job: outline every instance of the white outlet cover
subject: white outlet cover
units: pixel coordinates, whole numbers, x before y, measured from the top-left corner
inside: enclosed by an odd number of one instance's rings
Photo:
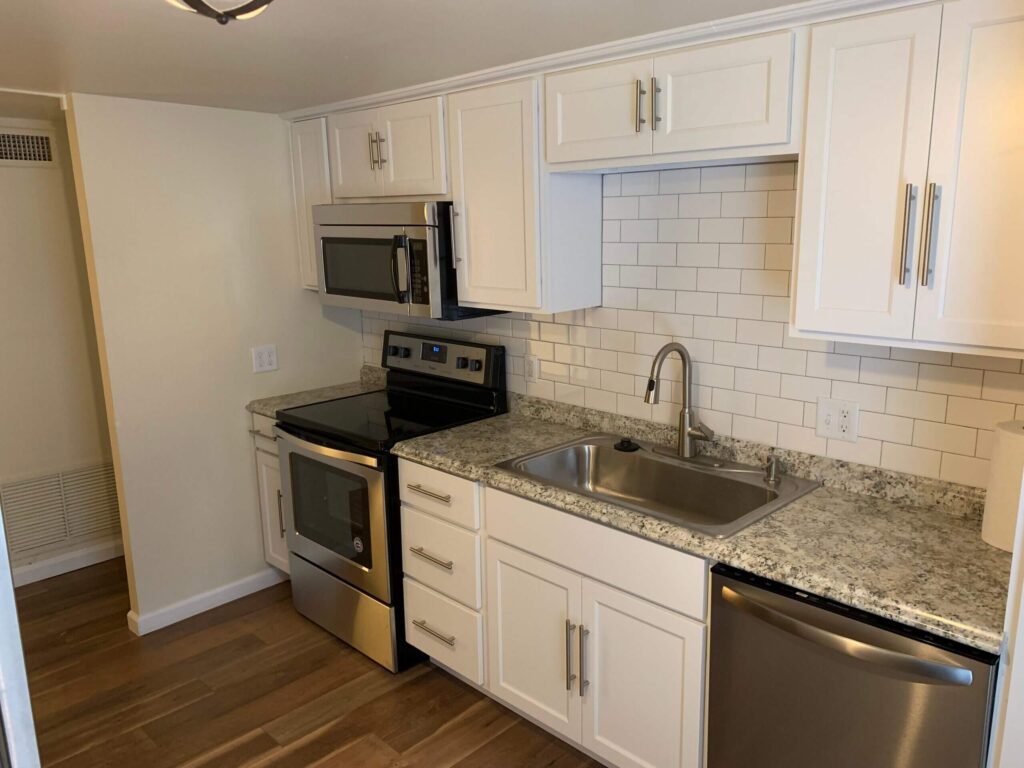
[[[270,372],[278,369],[277,352],[277,348],[275,344],[257,346],[251,348],[252,362],[252,369],[254,373]]]
[[[857,442],[859,434],[859,402],[853,401],[824,398],[818,398],[817,409],[816,436],[850,442]]]
[[[528,383],[534,383],[539,381],[539,374],[540,364],[539,357],[535,355],[525,355],[525,378]]]

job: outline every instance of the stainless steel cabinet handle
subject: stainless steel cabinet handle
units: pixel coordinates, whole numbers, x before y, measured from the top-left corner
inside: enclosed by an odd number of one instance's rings
[[[663,119],[658,114],[658,94],[663,90],[657,86],[657,77],[651,77],[651,117],[652,131],[657,131],[658,127],[658,123]]]
[[[451,572],[454,564],[451,560],[444,560],[425,551],[423,547],[410,547],[409,551],[415,555]]]
[[[377,162],[375,158],[374,152],[375,140],[373,132],[368,132],[369,146],[369,155],[371,171],[377,169]]]
[[[916,187],[908,182],[905,189],[904,212],[904,230],[901,245],[901,251],[899,273],[899,283],[902,287],[908,284],[910,267],[908,259],[912,229],[914,203],[916,199]]]
[[[635,132],[640,133],[642,129],[641,126],[647,122],[643,116],[643,107],[642,98],[647,92],[643,90],[643,84],[641,79],[636,79],[635,84]]]
[[[437,493],[429,490],[418,484],[407,484],[407,489],[443,503],[451,503],[451,496]]]
[[[728,586],[722,586],[722,598],[735,608],[792,635],[843,655],[913,678],[918,682],[959,686],[970,686],[974,680],[971,670],[918,658],[863,642],[811,624],[776,610]]]
[[[283,495],[281,490],[277,490],[277,504],[279,516],[280,537],[284,538],[286,534],[285,524],[284,523],[282,501]]]
[[[586,639],[590,632],[581,623],[580,628],[579,645],[579,653],[580,675],[579,692],[580,698],[584,697],[586,690],[590,683],[586,676],[587,669],[586,660]]]
[[[376,132],[377,156],[378,167],[383,168],[387,161],[387,159],[383,157],[382,146],[387,140],[378,132]]]
[[[269,435],[257,429],[248,429],[249,434],[255,437],[261,437],[272,441],[276,441],[277,437],[272,435]]]
[[[455,635],[447,635],[429,626],[425,620],[415,619],[412,622],[416,627],[444,643],[450,647],[454,648],[456,641]]]
[[[941,187],[933,182],[928,185],[924,226],[924,234],[921,258],[920,283],[921,287],[928,287],[930,277],[932,273],[932,253],[934,246],[935,215],[938,209],[938,202],[941,196]]]
[[[576,676],[572,671],[572,636],[577,626],[568,619],[565,620],[565,653],[566,675],[566,690],[571,692]]]

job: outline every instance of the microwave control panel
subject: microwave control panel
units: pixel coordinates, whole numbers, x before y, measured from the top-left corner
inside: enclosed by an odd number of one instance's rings
[[[382,365],[387,368],[413,371],[476,384],[489,387],[504,387],[504,347],[407,333],[388,331],[385,334]]]
[[[428,254],[426,241],[421,239],[409,239],[408,244],[410,303],[430,305],[429,289]]]

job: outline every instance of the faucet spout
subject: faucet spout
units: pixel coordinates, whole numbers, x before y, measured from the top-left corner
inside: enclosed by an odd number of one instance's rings
[[[690,405],[692,397],[692,360],[686,347],[676,342],[670,342],[662,347],[655,356],[643,401],[649,404],[658,404],[660,400],[660,384],[662,367],[666,358],[673,353],[679,354],[682,362],[682,401],[679,422],[679,433],[677,453],[681,458],[689,458],[696,454],[694,441],[699,440],[710,441],[714,436],[714,432],[694,417]]]

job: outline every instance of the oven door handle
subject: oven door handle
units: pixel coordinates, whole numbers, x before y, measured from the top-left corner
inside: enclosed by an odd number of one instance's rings
[[[279,439],[295,447],[328,459],[357,464],[375,469],[380,469],[380,461],[377,457],[353,453],[323,446],[303,439],[275,425],[274,432]]]
[[[395,235],[392,240],[391,255],[391,279],[397,303],[407,303],[409,299],[409,266],[408,262],[409,256],[409,238],[405,235]],[[400,267],[402,263],[405,267],[405,279],[403,280],[400,274]],[[400,264],[399,251],[404,253]]]

